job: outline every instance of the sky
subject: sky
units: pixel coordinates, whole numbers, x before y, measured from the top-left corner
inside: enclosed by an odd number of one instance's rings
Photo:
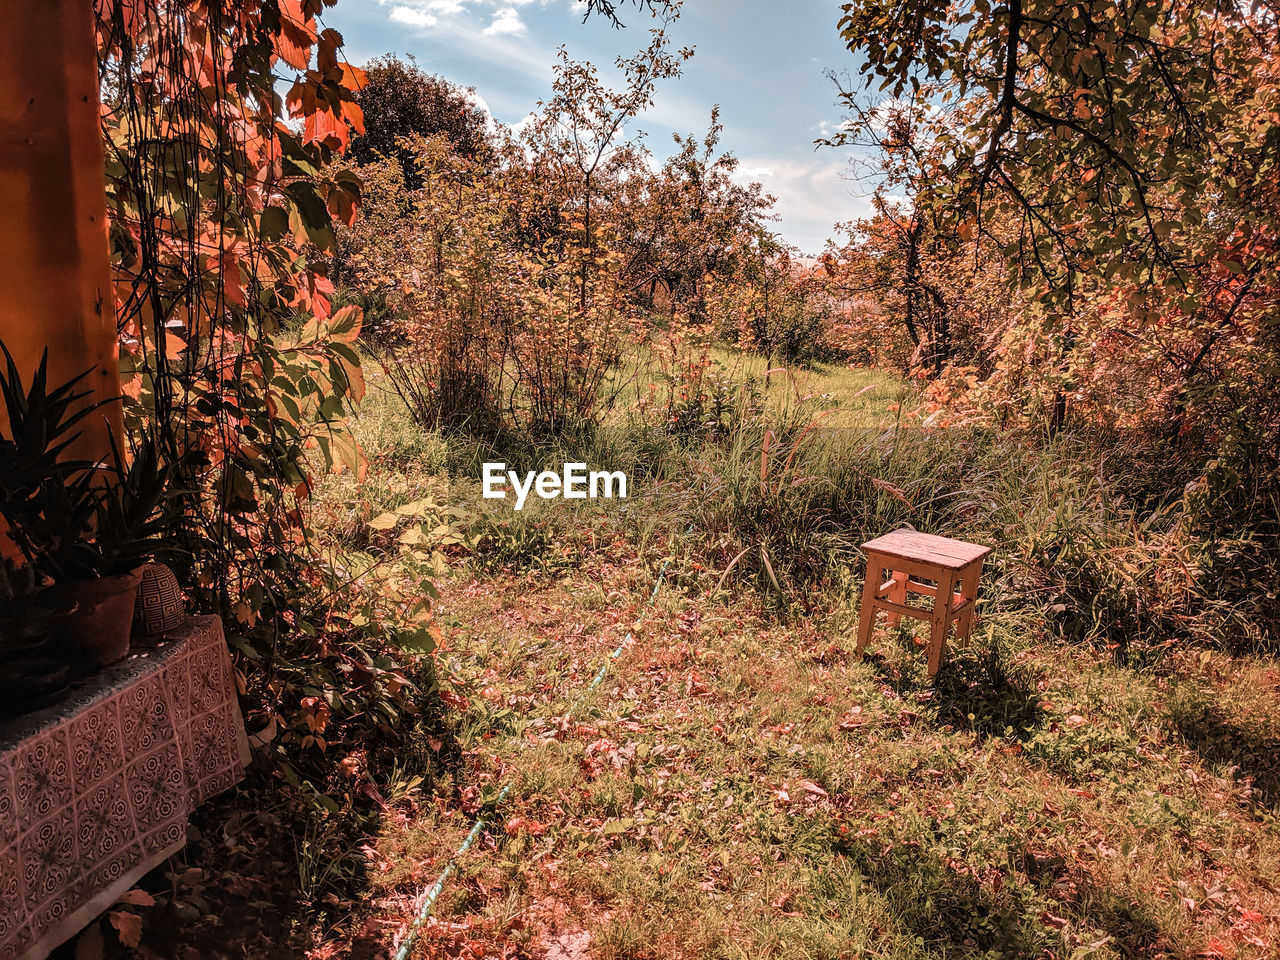
[[[673,47],[694,46],[696,53],[680,78],[666,81],[657,90],[654,107],[631,125],[646,132],[646,145],[660,160],[673,151],[672,132],[705,134],[713,104],[720,104],[724,130],[721,146],[740,158],[739,179],[759,182],[777,199],[775,231],[806,254],[819,254],[835,223],[869,215],[868,187],[847,179],[850,151],[812,143],[837,125],[842,115],[828,71],[855,72],[856,62],[838,39],[839,0],[688,0],[672,32]],[[471,88],[497,121],[515,126],[549,94],[557,48],[563,44],[572,58],[607,66],[619,55],[630,55],[647,45],[650,16],[624,0],[617,5],[625,28],[615,30],[606,19],[594,15],[584,24],[580,0],[342,0],[324,13],[324,24],[343,34],[347,58],[357,65],[383,53],[412,54],[422,69]]]

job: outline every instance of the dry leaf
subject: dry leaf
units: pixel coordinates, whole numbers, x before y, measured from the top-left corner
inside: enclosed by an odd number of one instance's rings
[[[135,887],[122,894],[115,903],[128,905],[150,907],[155,905],[155,900],[150,894],[143,890]]]
[[[107,913],[108,918],[115,929],[122,944],[129,947],[137,947],[140,943],[142,928],[142,920],[140,916],[131,912],[114,910]]]

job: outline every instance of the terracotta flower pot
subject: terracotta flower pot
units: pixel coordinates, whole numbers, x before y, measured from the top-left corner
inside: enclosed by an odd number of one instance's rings
[[[136,571],[127,574],[88,580],[59,583],[47,588],[41,596],[57,603],[77,604],[75,611],[61,620],[56,629],[55,642],[74,667],[99,668],[120,660],[128,653],[135,600],[141,577]]]

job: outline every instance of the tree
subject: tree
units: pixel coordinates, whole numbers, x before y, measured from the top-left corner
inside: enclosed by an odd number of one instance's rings
[[[350,157],[360,164],[366,164],[379,155],[400,157],[408,187],[420,187],[412,150],[399,145],[401,138],[442,136],[459,155],[468,160],[483,160],[492,149],[489,132],[490,117],[475,101],[474,90],[457,86],[438,76],[424,73],[411,57],[406,61],[390,54],[370,61],[365,67],[365,79],[355,97],[365,116],[365,133],[353,142]]]
[[[658,82],[680,76],[682,64],[694,54],[690,48],[671,50],[670,28],[679,15],[679,3],[664,5],[647,47],[630,57],[619,57],[614,63],[624,82],[617,89],[604,86],[593,63],[571,60],[562,48],[551,95],[521,134],[534,196],[554,199],[551,223],[543,224],[544,237],[539,250],[531,250],[541,280],[529,289],[524,322],[514,333],[512,354],[529,391],[529,420],[540,429],[558,429],[596,419],[598,394],[636,320],[634,304],[630,302],[619,209],[625,199],[624,183],[644,170],[642,147],[626,133],[629,124],[652,105]]]
[[[929,129],[935,161],[915,207],[936,217],[938,228],[961,239],[982,235],[1003,250],[1013,278],[1029,296],[1010,346],[1043,358],[1042,372],[1059,383],[1050,425],[1060,425],[1070,406],[1112,423],[1160,423],[1162,430],[1216,432],[1223,417],[1249,407],[1246,428],[1276,437],[1280,427],[1280,393],[1252,372],[1275,364],[1280,350],[1273,314],[1277,294],[1276,169],[1280,143],[1272,108],[1277,91],[1275,10],[1268,4],[1242,5],[1219,0],[1153,3],[1142,0],[1013,0],[997,6],[985,0],[949,4],[903,1],[850,4],[841,22],[842,37],[864,56],[863,76],[895,98],[933,107],[947,118]]]
[[[623,27],[617,12],[619,4],[616,0],[586,0],[586,10],[584,14],[584,19],[595,13],[605,17],[616,27]],[[631,0],[634,5],[655,15],[662,15],[678,0]]]
[[[664,305],[672,317],[683,309],[696,324],[706,320],[706,292],[716,279],[741,268],[743,243],[765,220],[774,201],[757,183],[742,185],[733,178],[739,162],[731,152],[717,153],[723,129],[715,106],[705,137],[673,135],[677,149],[655,173],[631,176],[621,185],[627,197],[620,207],[629,283],[652,310]]]
[[[290,574],[303,536],[299,505],[309,487],[310,447],[319,447],[328,465],[359,468],[359,453],[344,419],[346,405],[359,399],[363,383],[353,344],[361,323],[357,309],[333,310],[323,257],[313,255],[333,248],[335,222],[351,223],[359,201],[359,181],[340,161],[352,137],[362,129],[362,112],[353,97],[362,73],[340,59],[341,36],[317,24],[322,0],[256,0],[237,4],[192,0],[155,4],[102,0],[95,5],[106,161],[106,197],[127,426],[134,436],[155,437],[163,460],[180,466],[189,584],[201,604],[251,621],[297,588]],[[284,70],[295,80],[282,99],[275,87]]]
[[[510,214],[520,207],[527,178],[521,175],[522,153],[506,139],[497,141],[489,175],[482,175],[474,162],[455,153],[443,136],[403,138],[400,156],[377,157],[362,168],[364,216],[341,236],[347,277],[366,299],[375,299],[392,305],[378,339],[393,355],[384,370],[422,428],[463,428],[476,434],[493,431],[507,399],[507,347],[528,266]],[[412,161],[418,188],[407,188],[402,166],[405,156]]]
[[[402,156],[375,159],[365,167],[367,216],[343,238],[345,266],[363,294],[387,297],[398,313],[391,345],[397,357],[387,370],[423,425],[461,425],[484,430],[505,423],[542,432],[593,423],[601,411],[601,392],[627,341],[643,327],[627,281],[626,206],[637,198],[627,189],[649,175],[640,145],[626,137],[625,126],[651,103],[656,82],[676,74],[688,51],[670,52],[666,18],[643,51],[617,63],[627,83],[617,91],[603,86],[593,65],[571,61],[562,51],[551,96],[517,141],[506,129],[496,129],[486,167],[451,150],[445,136],[401,138]],[[406,160],[412,163],[412,183],[400,169]]]

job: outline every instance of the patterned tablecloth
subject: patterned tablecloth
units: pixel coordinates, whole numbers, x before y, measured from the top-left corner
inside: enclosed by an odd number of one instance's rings
[[[185,845],[188,815],[205,800],[238,782],[250,758],[220,619],[195,616],[156,645],[135,651],[123,662],[72,688],[70,696],[60,704],[14,720],[0,721],[0,959],[41,958],[83,928],[147,872]]]

